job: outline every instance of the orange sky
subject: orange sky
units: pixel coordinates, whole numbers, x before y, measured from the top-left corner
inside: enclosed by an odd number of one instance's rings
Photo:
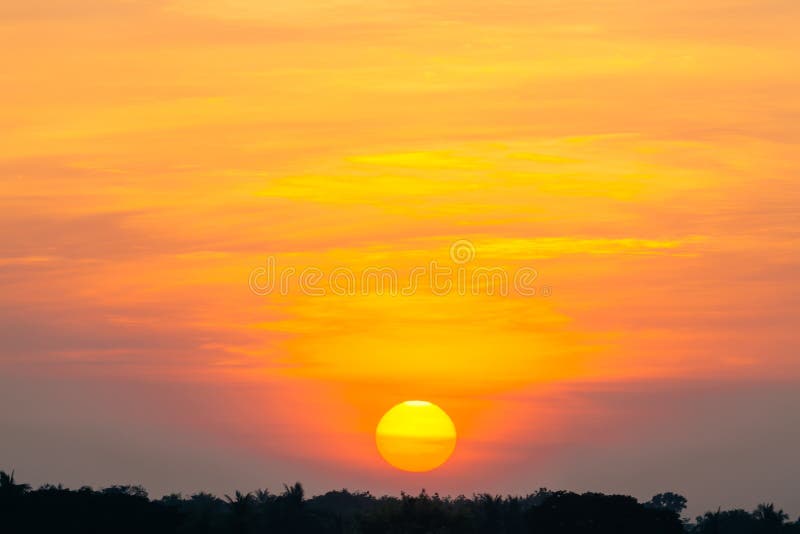
[[[749,506],[762,498],[800,509],[788,481],[800,475],[796,460],[785,480],[757,470],[734,471],[745,490],[730,487],[732,469],[769,456],[778,468],[800,444],[797,420],[798,340],[800,49],[796,0],[558,1],[466,1],[40,0],[0,2],[0,296],[0,429],[17,438],[0,442],[0,458],[27,480],[91,484],[141,482],[155,491],[274,487],[298,477],[316,490],[345,486],[385,491],[429,487],[451,492],[532,490],[542,485],[634,492],[681,490],[696,504]],[[460,238],[475,244],[474,266],[531,267],[550,296],[435,296],[425,284],[413,295],[306,296],[299,291],[259,296],[249,291],[248,276],[270,256],[281,266],[360,269],[386,266],[402,273],[433,261],[449,264],[449,245]],[[376,454],[372,434],[379,416],[394,403],[413,398],[431,399],[452,415],[460,434],[456,455],[443,469],[428,475],[395,474]],[[759,443],[743,444],[741,431],[762,424]],[[762,413],[781,413],[765,424]],[[40,443],[63,443],[58,452]]]

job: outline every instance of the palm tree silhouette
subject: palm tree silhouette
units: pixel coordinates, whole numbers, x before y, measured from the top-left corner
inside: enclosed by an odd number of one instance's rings
[[[300,482],[297,482],[291,486],[284,484],[284,489],[283,498],[292,506],[298,508],[301,506],[304,499],[305,493],[303,488]]]
[[[237,490],[234,498],[226,494],[225,497],[229,504],[232,515],[232,526],[235,532],[242,533],[246,533],[255,500],[252,493],[243,493]]]
[[[30,485],[26,484],[15,484],[14,472],[13,469],[10,475],[3,471],[0,471],[0,495],[6,497],[21,496],[31,489]]]
[[[776,531],[782,527],[789,517],[783,510],[775,510],[775,507],[773,503],[761,503],[753,513],[753,517],[764,525],[768,532]]]

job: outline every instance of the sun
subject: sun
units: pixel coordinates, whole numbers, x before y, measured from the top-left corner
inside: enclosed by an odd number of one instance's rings
[[[444,464],[454,451],[457,439],[455,425],[446,412],[434,404],[426,401],[410,400],[396,405],[386,412],[379,422],[376,429],[376,442],[379,453],[391,465],[404,471],[419,472],[430,471]]]

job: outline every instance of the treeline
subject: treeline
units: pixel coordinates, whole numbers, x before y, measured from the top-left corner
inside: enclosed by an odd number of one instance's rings
[[[155,534],[290,534],[556,534],[586,533],[611,534],[744,534],[800,533],[800,521],[791,524],[786,514],[770,505],[761,505],[751,513],[741,510],[709,512],[692,522],[679,518],[687,499],[673,493],[660,494],[642,504],[632,497],[591,493],[579,494],[543,489],[524,497],[503,497],[484,494],[453,498],[427,494],[375,497],[370,494],[340,490],[307,499],[300,483],[285,487],[279,494],[263,490],[220,497],[201,492],[186,498],[176,493],[153,501],[141,486],[114,486],[97,490],[87,487],[74,490],[48,484],[37,489],[15,481],[13,475],[0,471],[0,533],[94,534],[150,533]]]

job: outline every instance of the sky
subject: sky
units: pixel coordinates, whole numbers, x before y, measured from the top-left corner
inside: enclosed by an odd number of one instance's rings
[[[542,487],[627,493],[645,499],[664,490],[687,496],[692,512],[772,501],[795,516],[800,513],[796,484],[800,475],[799,240],[800,6],[795,0],[556,1],[218,0],[0,0],[0,299],[0,467],[33,484],[143,484],[153,493],[273,489],[300,479],[311,494],[344,487],[381,493],[407,491],[527,493]],[[460,439],[451,460],[433,473],[413,474],[393,470],[375,451],[374,428],[384,411],[409,398],[433,401],[452,417]],[[426,276],[400,295],[367,285],[343,294],[330,274],[387,269],[401,280],[433,264],[468,274],[469,291],[440,292]],[[472,284],[474,269],[531,273],[533,294],[491,292],[487,280]],[[258,283],[271,261],[278,273],[296,273],[286,288],[266,292]],[[319,274],[310,292],[297,278],[306,270]]]

